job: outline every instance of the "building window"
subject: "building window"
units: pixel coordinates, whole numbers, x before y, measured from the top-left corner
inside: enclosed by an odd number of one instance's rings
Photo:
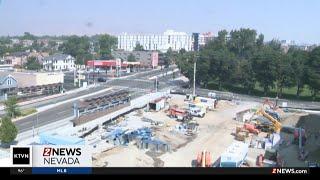
[[[12,85],[12,80],[10,79],[7,80],[7,85]]]

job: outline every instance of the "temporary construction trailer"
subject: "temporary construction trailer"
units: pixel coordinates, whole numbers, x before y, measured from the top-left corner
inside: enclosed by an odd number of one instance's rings
[[[165,98],[162,97],[162,98],[157,99],[148,103],[148,109],[150,110],[159,111],[165,107]]]
[[[82,138],[72,137],[62,136],[55,134],[54,134],[43,133],[39,135],[40,137],[40,143],[46,145],[46,144],[51,145],[85,145],[85,140]]]
[[[238,142],[234,142],[231,146],[230,145],[226,151],[226,152],[221,155],[220,163],[220,167],[240,167],[240,166],[244,161],[246,159],[249,147],[248,144],[240,142],[236,141]]]

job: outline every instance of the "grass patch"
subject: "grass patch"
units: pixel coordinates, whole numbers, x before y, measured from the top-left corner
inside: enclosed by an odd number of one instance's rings
[[[287,99],[296,100],[313,101],[312,97],[311,92],[308,87],[305,87],[301,93],[299,98],[297,98],[296,93],[296,88],[294,87],[290,88],[284,88],[283,90],[282,97],[280,98]],[[240,94],[247,94],[247,90],[243,87],[240,85],[235,85],[229,84],[227,85],[223,85],[222,87],[222,91],[227,91]],[[256,85],[254,89],[251,93],[251,95],[259,96],[261,97],[265,97],[263,90],[264,89],[257,84]],[[208,89],[217,90],[218,90],[218,86],[217,82],[212,81],[208,83]],[[275,87],[267,93],[267,97],[275,98],[277,95]],[[318,94],[315,100],[316,101],[320,101],[320,95]]]
[[[21,116],[26,116],[37,112],[36,108],[30,108],[22,110],[21,111]]]

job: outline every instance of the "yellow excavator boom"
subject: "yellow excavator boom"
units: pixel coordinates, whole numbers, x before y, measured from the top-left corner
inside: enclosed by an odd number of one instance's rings
[[[270,121],[271,121],[274,127],[276,132],[279,133],[280,133],[281,127],[282,129],[282,124],[272,117],[272,116],[265,112],[263,108],[260,108],[256,113],[256,114],[261,115],[265,117]]]

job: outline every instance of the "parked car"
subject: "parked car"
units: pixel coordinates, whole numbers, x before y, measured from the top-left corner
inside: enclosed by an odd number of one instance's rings
[[[98,82],[106,82],[108,80],[106,78],[100,77],[99,79],[98,77]]]

